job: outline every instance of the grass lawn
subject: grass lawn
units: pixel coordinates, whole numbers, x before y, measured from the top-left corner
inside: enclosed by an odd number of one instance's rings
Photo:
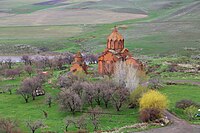
[[[175,106],[176,102],[182,100],[182,99],[186,99],[194,101],[198,103],[200,103],[200,88],[199,86],[185,85],[173,85],[171,86],[167,86],[160,90],[161,93],[162,91],[162,93],[167,95],[168,99],[170,100],[169,109],[170,111],[174,113],[179,117],[183,119],[186,119],[187,121],[187,117],[184,113],[182,109],[175,108]],[[197,124],[200,124],[200,120],[194,120],[190,122]]]

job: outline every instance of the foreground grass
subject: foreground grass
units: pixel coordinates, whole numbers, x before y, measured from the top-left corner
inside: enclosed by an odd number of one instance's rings
[[[182,109],[179,109],[175,107],[176,102],[177,102],[183,99],[186,99],[194,101],[198,103],[200,103],[200,98],[199,100],[200,92],[200,88],[199,86],[185,85],[174,85],[170,86],[167,86],[164,88],[160,90],[164,95],[165,93],[170,101],[169,107],[170,111],[174,113],[179,117],[183,119],[188,120],[187,116],[184,113]],[[190,122],[197,124],[200,124],[200,120],[194,120]]]

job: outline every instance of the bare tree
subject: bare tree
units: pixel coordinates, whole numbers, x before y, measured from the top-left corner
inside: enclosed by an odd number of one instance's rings
[[[30,57],[31,56],[25,55],[23,55],[21,59],[24,63],[26,65],[32,65],[32,61]]]
[[[6,132],[7,133],[13,133],[14,132],[14,128],[18,127],[17,126],[17,125],[16,121],[14,121],[8,118],[7,119],[3,118],[1,118],[0,121],[0,132],[2,130]]]
[[[81,99],[78,94],[77,94],[73,91],[71,91],[66,89],[62,91],[61,91],[58,96],[58,98],[60,105],[61,109],[66,110],[68,110],[72,112],[73,114],[74,115],[76,111],[79,111],[80,110],[82,106],[82,102]]]
[[[30,79],[25,79],[22,83],[20,88],[17,90],[17,94],[20,94],[24,99],[26,103],[28,103],[28,99],[31,97],[33,89],[32,91],[32,88],[28,87],[31,85],[29,85]]]
[[[93,83],[94,95],[94,99],[99,106],[100,106],[102,98],[102,87],[103,87],[102,83],[95,82],[97,83]]]
[[[28,73],[30,77],[31,75],[32,74],[34,70],[33,69],[30,65],[28,65],[24,67],[24,71]]]
[[[83,115],[81,116],[77,119],[71,118],[66,118],[66,123],[65,121],[66,128],[65,126],[67,132],[68,130],[69,125],[73,124],[77,129],[87,129],[87,121],[84,115]]]
[[[75,122],[75,127],[79,129],[87,129],[87,121],[84,115],[82,115],[82,116],[78,118]]]
[[[73,90],[73,92],[74,90],[76,94],[77,93],[81,98],[82,96],[83,90],[83,86],[81,81],[77,80],[76,81],[75,80],[69,89]]]
[[[112,101],[113,105],[116,109],[118,111],[120,111],[120,109],[124,103],[128,98],[129,97],[129,93],[128,89],[124,88],[119,86],[120,87],[116,87],[116,89],[112,92],[112,96],[110,97],[112,97]]]
[[[112,81],[104,81],[106,82],[102,83],[102,89],[101,87],[102,90],[101,91],[102,99],[104,102],[106,109],[108,106],[108,104],[111,99],[111,97],[115,88],[115,86]]]
[[[82,85],[84,89],[84,95],[85,99],[91,107],[93,106],[93,102],[95,97],[95,93],[94,86],[92,83],[87,82],[83,82]]]
[[[101,108],[100,107],[96,107],[94,108],[90,108],[89,111],[88,110],[90,120],[91,120],[94,127],[94,130],[97,130],[99,128],[100,122],[99,123],[100,119],[99,121],[101,115],[102,115],[103,112]]]
[[[67,52],[65,53],[64,54],[64,62],[68,64],[71,64],[73,62],[74,58],[73,54],[68,52]]]
[[[31,95],[34,101],[35,100],[36,94],[36,90],[42,87],[42,82],[40,78],[41,77],[36,77],[38,76],[31,78],[26,78],[22,83],[20,88],[17,92],[22,95],[26,102],[27,103],[28,103],[28,99],[29,99]]]
[[[65,127],[66,133],[68,131],[68,127],[72,124],[74,124],[74,119],[72,118],[67,118],[65,121]]]
[[[48,95],[47,93],[45,101],[49,108],[51,107],[53,97],[52,99],[52,97],[49,93]]]
[[[113,76],[114,81],[120,85],[120,86],[124,86],[130,90],[131,91],[138,87],[140,80],[139,75],[138,77],[138,72],[137,68],[136,68],[132,65],[122,61],[120,61],[115,63],[115,70]]]
[[[14,85],[8,85],[10,84],[7,85],[3,87],[5,91],[9,92],[10,96],[12,94],[13,86]]]
[[[28,129],[29,127],[32,132],[33,133],[35,133],[36,130],[44,126],[43,122],[39,120],[35,121],[34,122],[29,120],[29,121],[26,122]]]
[[[12,60],[9,58],[5,60],[5,63],[8,67],[10,70],[12,68],[12,64],[13,64]]]
[[[4,71],[6,72],[5,73],[6,77],[10,77],[12,79],[16,78],[14,77],[20,74],[19,73],[17,69],[8,69]]]
[[[73,83],[78,79],[77,76],[74,75],[69,72],[69,73],[62,75],[58,78],[58,85],[63,88],[67,88],[71,86],[72,86]]]

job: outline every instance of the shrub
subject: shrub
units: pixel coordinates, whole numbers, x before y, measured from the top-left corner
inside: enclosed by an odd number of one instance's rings
[[[162,111],[163,110],[167,108],[168,102],[167,97],[159,92],[155,90],[151,90],[149,91],[143,95],[139,102],[140,108],[140,110],[152,108],[154,109],[158,109]]]
[[[199,107],[199,105],[191,100],[183,99],[183,100],[176,102],[176,107],[181,109],[185,109],[193,105],[193,106],[198,107]]]
[[[141,86],[137,87],[134,91],[131,92],[130,99],[130,107],[134,107],[139,106],[139,100],[142,96],[142,95],[148,91],[148,88],[143,86]]]
[[[15,128],[18,126],[16,121],[14,121],[8,118],[4,119],[6,118],[0,118],[0,132],[11,133],[15,132]]]
[[[194,117],[198,110],[198,108],[192,105],[190,106],[186,108],[185,108],[184,112],[187,116],[189,120],[195,119],[194,118]]]
[[[163,88],[163,84],[161,80],[158,78],[153,78],[149,80],[148,87],[151,89],[159,89]]]
[[[140,120],[143,122],[155,121],[155,120],[160,118],[161,116],[161,111],[157,109],[149,108],[151,109],[144,109],[140,111]]]

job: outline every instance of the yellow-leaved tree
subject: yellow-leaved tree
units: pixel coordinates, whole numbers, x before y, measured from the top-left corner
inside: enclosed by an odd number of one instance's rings
[[[162,95],[159,91],[153,90],[151,90],[149,91],[143,95],[141,99],[139,101],[140,110],[147,109],[157,109],[161,111],[165,110],[166,109],[168,105],[168,101],[166,96],[163,93]]]

